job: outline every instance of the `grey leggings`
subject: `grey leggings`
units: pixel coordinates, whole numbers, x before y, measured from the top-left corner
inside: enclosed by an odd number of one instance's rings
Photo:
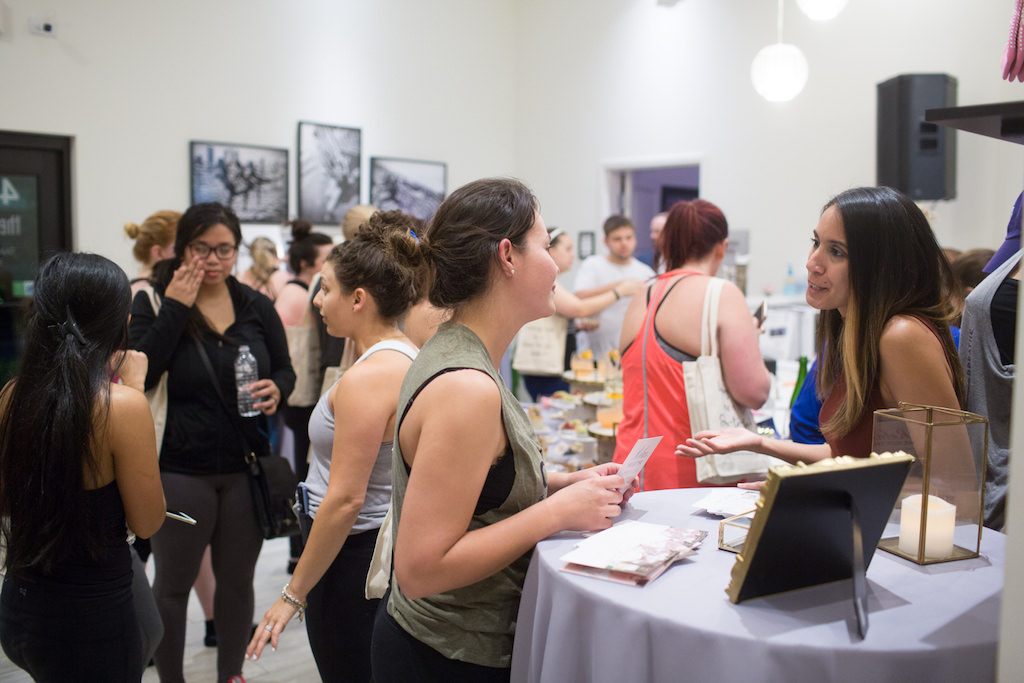
[[[214,618],[218,640],[218,681],[224,681],[241,674],[244,655],[250,636],[254,606],[253,575],[263,538],[256,524],[246,473],[199,476],[165,473],[161,476],[168,509],[184,511],[198,521],[194,527],[169,519],[151,539],[156,570],[153,590],[165,628],[164,638],[156,652],[155,660],[161,683],[183,683],[183,658],[188,598],[206,545],[210,545],[216,588],[214,600]]]
[[[145,567],[133,548],[131,555],[132,559],[133,578],[132,583],[133,603],[142,638],[142,670],[147,667],[163,637],[164,629],[148,578],[145,572]]]

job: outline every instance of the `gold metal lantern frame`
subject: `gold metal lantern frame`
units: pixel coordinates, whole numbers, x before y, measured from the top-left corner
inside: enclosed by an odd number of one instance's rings
[[[873,452],[902,451],[914,455],[915,459],[897,501],[878,547],[915,563],[923,565],[973,558],[979,555],[984,513],[984,489],[988,436],[988,420],[980,415],[960,410],[901,402],[898,408],[875,411],[874,417]]]

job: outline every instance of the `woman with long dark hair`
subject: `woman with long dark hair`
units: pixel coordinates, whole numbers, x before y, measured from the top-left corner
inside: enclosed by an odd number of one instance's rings
[[[146,370],[145,355],[126,351],[130,296],[129,280],[115,263],[94,254],[57,254],[42,265],[38,274],[25,336],[25,353],[18,376],[0,391],[0,532],[3,540],[6,574],[0,601],[0,642],[9,659],[40,681],[139,681],[144,667],[141,636],[132,601],[132,568],[127,528],[140,537],[149,537],[161,527],[166,509],[158,471],[153,422],[141,387]],[[125,385],[111,381],[118,374]]]
[[[963,372],[948,325],[954,314],[945,283],[950,282],[949,267],[921,210],[907,196],[887,187],[865,187],[845,191],[826,203],[814,233],[807,262],[808,282],[806,301],[819,311],[817,392],[823,400],[819,421],[827,444],[803,444],[767,438],[740,429],[698,433],[677,447],[676,454],[695,457],[709,453],[754,450],[791,462],[808,462],[841,455],[866,457],[871,453],[874,410],[896,407],[902,402],[960,409],[965,397]]]
[[[198,572],[204,549],[209,544],[216,583],[213,611],[218,643],[218,681],[239,681],[254,608],[253,575],[263,538],[255,518],[245,459],[250,451],[258,456],[270,452],[266,416],[274,414],[294,384],[284,330],[270,300],[242,284],[231,275],[241,238],[240,222],[232,210],[215,202],[191,206],[179,221],[174,258],[154,266],[154,285],[160,304],[155,312],[147,292],[136,295],[130,328],[133,345],[150,357],[146,386],[152,388],[167,371],[167,417],[160,459],[161,476],[170,507],[190,513],[198,522],[195,526],[168,525],[152,541],[156,565],[154,592],[165,626],[165,636],[154,657],[162,681],[183,681],[183,654],[188,594]],[[238,414],[234,365],[241,345],[247,345],[257,361],[259,380],[249,385],[258,415],[244,418]]]
[[[419,297],[425,273],[424,261],[412,232],[416,219],[398,211],[376,212],[351,241],[333,249],[324,264],[320,288],[315,301],[331,335],[348,338],[359,358],[319,400],[308,423],[313,448],[308,475],[303,485],[308,494],[308,541],[286,590],[289,596],[308,605],[306,631],[321,678],[325,681],[370,681],[370,640],[379,599],[365,599],[365,582],[378,533],[390,503],[393,436],[399,388],[418,350],[397,324]],[[282,631],[301,607],[283,596],[266,612],[247,651],[257,658],[269,640],[276,648]]]

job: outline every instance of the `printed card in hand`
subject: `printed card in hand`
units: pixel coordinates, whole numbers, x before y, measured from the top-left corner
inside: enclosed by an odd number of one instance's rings
[[[658,577],[673,563],[689,554],[698,547],[708,532],[702,530],[686,529],[637,521],[627,521],[615,525],[582,541],[571,551],[561,558],[566,563],[562,571],[634,585],[644,585]]]
[[[618,491],[624,494],[633,480],[640,472],[655,449],[662,439],[662,436],[638,439],[618,471],[618,474],[623,477],[626,485]]]

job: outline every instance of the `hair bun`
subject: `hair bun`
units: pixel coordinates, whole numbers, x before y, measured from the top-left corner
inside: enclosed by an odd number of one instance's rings
[[[124,224],[124,230],[128,237],[132,239],[136,239],[140,233],[140,226],[132,222],[128,222]]]
[[[313,228],[312,223],[309,221],[301,219],[298,219],[291,221],[291,227],[292,241],[297,242],[308,237],[312,234]]]

